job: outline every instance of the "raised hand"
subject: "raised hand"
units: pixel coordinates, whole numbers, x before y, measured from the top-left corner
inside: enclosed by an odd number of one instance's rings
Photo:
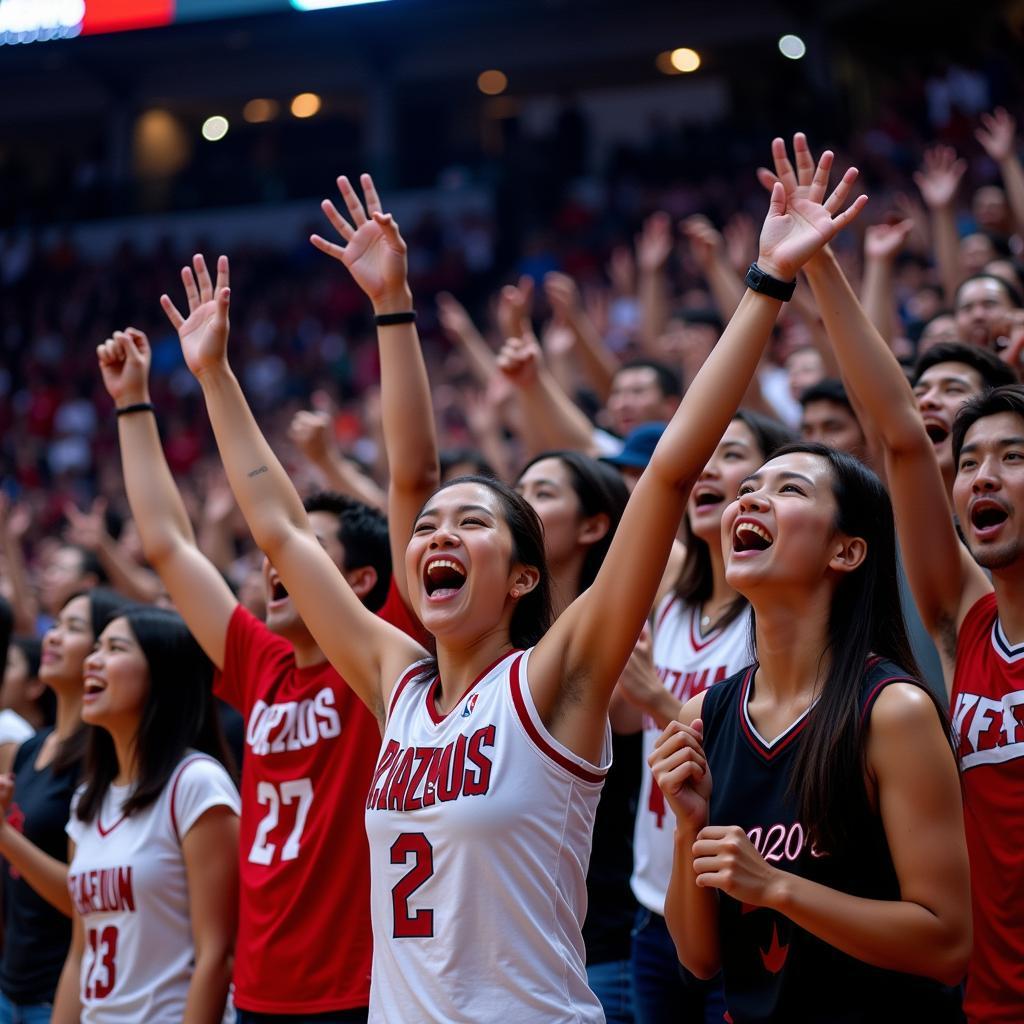
[[[29,507],[22,503],[15,504],[6,492],[0,491],[0,529],[7,539],[14,542],[20,543],[31,527],[32,523],[32,516]]]
[[[451,339],[457,342],[470,333],[476,333],[476,329],[465,307],[452,295],[446,292],[442,292],[437,295],[436,301],[439,321],[442,328]]]
[[[729,261],[737,273],[744,274],[756,251],[757,245],[757,232],[755,223],[748,214],[740,212],[733,215],[725,224],[722,232]]]
[[[97,356],[103,382],[108,393],[118,407],[149,401],[148,381],[151,362],[151,349],[146,334],[129,326],[123,331],[117,331],[102,344],[97,347]]]
[[[636,290],[636,266],[632,250],[626,245],[618,245],[612,251],[608,266],[608,274],[616,295],[632,297]]]
[[[712,791],[712,780],[702,745],[703,723],[698,719],[688,726],[678,721],[671,721],[659,738],[648,760],[656,783],[662,791],[678,822],[698,830],[707,823],[708,807]]]
[[[355,281],[370,299],[377,313],[404,312],[411,308],[412,298],[407,279],[407,246],[392,215],[384,212],[371,176],[363,173],[359,179],[365,199],[365,208],[347,177],[341,175],[337,180],[338,188],[351,218],[351,223],[340,214],[332,201],[326,198],[321,204],[324,213],[345,244],[341,245],[328,241],[316,233],[309,238],[315,247],[345,265]]]
[[[975,136],[993,162],[1002,163],[1015,156],[1016,128],[1016,121],[1005,108],[997,108],[992,114],[981,114],[981,127],[976,130]]]
[[[160,297],[161,305],[178,335],[186,365],[194,375],[199,376],[206,370],[226,361],[230,303],[229,260],[223,255],[218,258],[216,287],[212,282],[204,257],[200,254],[195,254],[192,266],[183,267],[181,273],[188,303],[189,316],[184,318],[166,293]]]
[[[656,212],[648,217],[644,222],[642,230],[636,239],[636,254],[637,264],[641,272],[650,273],[659,271],[665,264],[671,254],[673,243],[671,218],[666,212]]]
[[[894,224],[882,223],[868,227],[865,234],[865,255],[868,260],[893,261],[903,249],[910,234],[915,226],[912,220],[907,219]]]
[[[80,511],[74,503],[69,501],[64,504],[63,510],[68,523],[66,535],[70,542],[93,552],[98,551],[109,536],[106,527],[105,515],[107,507],[106,498],[98,497],[94,501],[88,513]]]
[[[534,283],[532,277],[523,275],[516,285],[508,285],[502,288],[499,294],[497,310],[497,318],[502,337],[506,339],[532,333],[533,330],[531,320],[534,296]]]
[[[773,185],[769,210],[761,232],[757,262],[762,269],[781,280],[793,280],[798,270],[830,241],[841,230],[854,220],[867,203],[867,196],[859,195],[846,210],[842,209],[858,176],[857,168],[850,168],[827,199],[826,190],[834,157],[831,151],[825,150],[816,166],[804,135],[798,132],[794,137],[795,170],[789,159],[784,141],[780,138],[773,139],[772,148],[776,180]]]
[[[532,337],[513,337],[506,340],[497,356],[497,364],[504,377],[518,387],[528,387],[537,381],[543,357],[539,346]]]
[[[325,411],[302,410],[296,413],[292,419],[288,432],[288,437],[310,462],[319,463],[326,461],[329,457],[333,443],[332,430],[332,420],[330,414]]]
[[[957,158],[955,150],[951,147],[939,145],[927,150],[924,155],[922,169],[914,173],[913,178],[927,206],[933,209],[946,207],[953,203],[960,181],[967,169],[967,164],[965,160]]]
[[[688,216],[680,225],[681,232],[689,243],[690,251],[694,261],[704,274],[709,272],[724,245],[723,237],[706,216],[699,214]]]
[[[563,323],[571,322],[581,309],[581,299],[579,290],[575,281],[567,274],[553,271],[546,274],[544,280],[544,290],[553,314],[557,320]]]

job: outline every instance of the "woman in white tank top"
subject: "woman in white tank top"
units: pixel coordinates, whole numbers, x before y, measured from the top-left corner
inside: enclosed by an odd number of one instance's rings
[[[478,1024],[512,1018],[519,1024],[602,1021],[604,1013],[585,983],[580,932],[593,812],[609,759],[608,704],[652,605],[687,497],[742,398],[780,309],[780,301],[750,290],[684,399],[635,489],[596,580],[549,626],[549,588],[540,522],[521,496],[490,479],[460,478],[431,494],[415,517],[404,566],[411,605],[436,640],[436,660],[415,642],[365,609],[312,533],[298,495],[252,418],[226,356],[229,300],[227,259],[220,260],[216,288],[200,256],[184,274],[190,309],[188,321],[165,299],[188,365],[200,382],[232,488],[257,542],[273,564],[318,645],[382,723],[383,746],[366,813],[372,867],[371,902],[375,943],[370,1015],[372,1021],[440,1020]],[[430,478],[423,459],[434,444],[429,389],[412,321],[404,241],[364,175],[365,208],[346,178],[338,180],[352,221],[324,205],[345,246],[317,240],[318,247],[341,260],[373,302],[380,331],[383,421],[392,475],[390,502],[408,498]],[[849,192],[849,174],[826,206],[805,199],[787,211],[784,192],[777,189],[763,230],[759,263],[768,274],[789,279],[863,204],[833,218]]]
[[[83,783],[74,798],[67,831],[71,841],[68,886],[73,909],[73,940],[58,987],[53,1014],[54,1024],[137,1024],[215,1024],[225,1018],[237,911],[237,791],[222,762],[228,758],[211,699],[212,668],[176,612],[136,605],[107,624],[85,666],[82,718],[89,725]]]

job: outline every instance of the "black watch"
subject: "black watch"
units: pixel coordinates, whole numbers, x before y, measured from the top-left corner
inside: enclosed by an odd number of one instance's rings
[[[788,282],[780,280],[763,271],[755,262],[751,264],[745,278],[745,285],[751,290],[784,302],[791,299],[796,286],[796,280]]]

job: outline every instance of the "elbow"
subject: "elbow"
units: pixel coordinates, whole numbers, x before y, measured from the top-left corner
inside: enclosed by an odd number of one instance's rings
[[[686,955],[680,955],[684,952],[677,946],[677,955],[681,964],[688,972],[701,981],[710,981],[720,972],[720,964],[717,958],[703,958]]]
[[[966,975],[972,950],[972,936],[969,922],[966,926],[940,946],[927,975],[942,984],[952,987],[959,985]]]
[[[408,493],[420,495],[432,494],[440,486],[441,476],[437,458],[435,453],[427,462],[428,464],[418,467],[416,471],[409,473],[404,473],[399,470],[391,474],[390,486]]]
[[[676,951],[677,960],[690,973],[702,981],[710,980],[718,974],[721,968],[717,947],[710,945],[706,939],[694,933],[696,929],[688,928],[679,920],[666,903],[666,911],[665,922]]]

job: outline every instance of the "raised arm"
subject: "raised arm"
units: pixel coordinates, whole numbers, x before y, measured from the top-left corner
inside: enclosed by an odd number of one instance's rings
[[[228,627],[237,602],[220,572],[198,548],[191,523],[163,451],[155,414],[149,407],[149,373],[152,353],[146,335],[132,327],[116,333],[96,349],[104,384],[119,411],[142,406],[118,415],[118,430],[125,487],[131,511],[137,525],[145,557],[154,568],[193,635],[217,668],[223,668]]]
[[[638,273],[638,298],[640,310],[642,343],[648,351],[653,351],[655,343],[667,324],[669,313],[669,285],[666,265],[671,254],[673,242],[671,217],[665,212],[656,212],[646,219],[641,232],[636,238],[636,262]]]
[[[744,396],[782,303],[762,293],[747,291],[723,335],[685,395],[634,490],[609,551],[593,585],[570,606],[539,643],[531,662],[531,687],[540,712],[555,718],[553,732],[571,747],[587,745],[591,751],[613,689],[651,607],[694,480],[702,470]],[[832,153],[824,153],[809,189],[788,197],[781,184],[775,185],[760,241],[759,266],[778,280],[791,281],[802,265],[860,212],[867,198],[861,197],[844,213],[838,213],[858,172],[850,170],[826,202],[825,198]],[[575,701],[561,701],[566,679],[576,694]]]
[[[902,250],[914,225],[911,220],[904,220],[896,224],[881,223],[868,228],[865,234],[864,259],[864,273],[861,295],[861,302],[872,324],[891,348],[896,336],[896,301],[894,283],[894,268],[897,257]]]
[[[0,491],[0,543],[3,549],[10,591],[10,598],[14,619],[14,632],[26,635],[35,635],[38,604],[30,585],[23,547],[24,536],[31,524],[31,514],[25,505],[12,505],[10,498]]]
[[[914,179],[929,210],[935,256],[947,303],[952,306],[956,290],[963,276],[959,252],[959,238],[956,224],[955,201],[957,189],[967,166],[965,161],[957,158],[954,149],[946,146],[938,146],[926,151],[922,169],[914,174]]]
[[[999,168],[1017,231],[1024,234],[1024,169],[1016,148],[1016,120],[1003,108],[998,108],[991,114],[981,115],[982,127],[976,131],[976,137]]]
[[[409,589],[404,567],[405,550],[418,512],[439,483],[438,452],[430,387],[415,322],[380,324],[379,318],[412,311],[413,299],[407,279],[407,249],[392,215],[384,213],[371,177],[364,173],[360,179],[366,203],[365,208],[346,177],[338,177],[338,185],[352,222],[344,219],[330,200],[323,201],[322,210],[345,243],[342,247],[315,235],[310,239],[317,248],[341,262],[370,299],[379,324],[377,332],[381,367],[382,425],[389,466],[388,515],[394,578],[404,602],[409,606]]]
[[[228,316],[230,300],[228,258],[219,258],[216,290],[202,256],[196,255],[193,268],[185,267],[182,272],[190,315],[185,319],[165,294],[160,302],[179,335],[186,363],[201,385],[229,482],[255,540],[273,564],[303,620],[323,652],[380,721],[392,686],[402,668],[425,654],[418,645],[365,608],[313,533],[298,493],[260,431],[227,360]]]

